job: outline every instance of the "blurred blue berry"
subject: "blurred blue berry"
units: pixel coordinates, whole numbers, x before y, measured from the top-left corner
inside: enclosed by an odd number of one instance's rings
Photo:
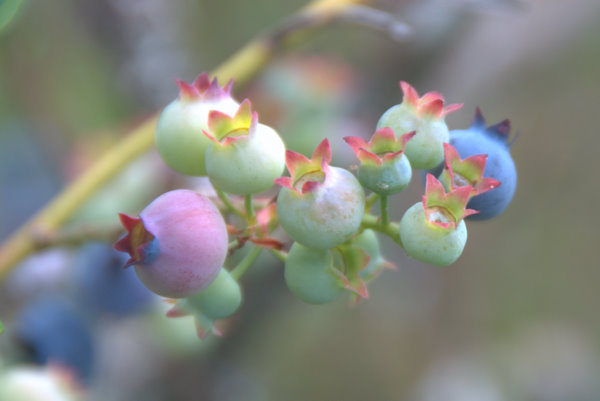
[[[127,255],[114,250],[110,245],[102,243],[90,243],[83,246],[75,259],[74,274],[74,281],[76,296],[91,312],[107,314],[117,316],[124,316],[141,312],[147,309],[151,305],[154,294],[141,283],[134,270],[123,268],[127,260]]]
[[[44,294],[30,301],[20,312],[15,322],[14,329],[14,335],[19,344],[29,352],[32,362],[40,364],[54,363],[73,370],[82,381],[88,381],[92,374],[94,359],[94,347],[91,333],[86,321],[73,304],[62,296]]]

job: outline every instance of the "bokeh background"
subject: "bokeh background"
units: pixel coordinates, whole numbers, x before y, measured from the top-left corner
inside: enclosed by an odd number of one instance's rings
[[[325,135],[333,139],[336,164],[348,166],[354,161],[340,138],[347,135],[370,135],[381,112],[402,99],[397,82],[406,79],[420,91],[438,90],[452,103],[466,104],[446,120],[451,128],[466,128],[478,105],[490,124],[509,118],[518,137],[511,150],[520,175],[514,202],[503,215],[486,223],[469,223],[469,240],[463,256],[452,266],[440,269],[415,262],[384,238],[385,256],[398,265],[397,271],[387,271],[370,285],[370,299],[350,308],[345,299],[319,307],[300,303],[284,286],[281,264],[265,256],[244,280],[245,302],[223,338],[197,342],[191,322],[160,317],[161,301],[141,314],[96,319],[91,327],[94,337],[93,375],[87,386],[86,400],[253,400],[587,401],[600,400],[600,242],[598,210],[600,203],[598,109],[600,105],[600,2],[592,0],[425,0],[387,0],[373,4],[411,28],[394,39],[389,31],[360,26],[352,21],[338,21],[281,54],[247,87],[236,90],[237,98],[250,97],[263,120],[279,130],[291,148],[308,151]],[[57,0],[52,2],[23,0],[16,15],[0,19],[0,186],[0,240],[7,237],[138,122],[178,96],[173,78],[193,79],[198,73],[212,69],[254,36],[306,4],[299,0],[209,1],[113,0],[91,1]],[[22,309],[40,292],[55,291],[71,296],[73,271],[88,268],[80,247],[62,247],[38,253],[24,262],[0,286],[0,317],[7,329],[0,337],[0,354],[6,370],[28,361],[10,328]],[[115,221],[117,211],[136,213],[156,195],[172,187],[200,188],[204,183],[169,172],[153,151],[135,162],[77,214],[76,221],[91,225]],[[399,219],[406,208],[419,200],[424,188],[415,178],[407,190],[393,198],[392,218]]]

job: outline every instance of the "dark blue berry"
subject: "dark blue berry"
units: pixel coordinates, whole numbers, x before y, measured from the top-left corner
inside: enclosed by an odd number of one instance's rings
[[[450,130],[450,143],[463,159],[478,154],[488,154],[483,176],[490,177],[502,182],[500,186],[487,192],[472,198],[467,205],[468,208],[478,210],[477,214],[468,217],[473,220],[485,220],[499,215],[508,207],[515,193],[517,182],[517,171],[510,152],[511,140],[509,143],[510,121],[507,119],[497,124],[487,127],[485,120],[479,108],[477,107],[472,125],[467,130]]]
[[[154,296],[152,292],[144,286],[138,278],[133,269],[123,269],[127,259],[127,255],[116,251],[109,245],[102,243],[89,243],[82,247],[75,261],[74,272],[74,281],[76,296],[93,312],[122,316],[144,311],[149,307]]]
[[[73,304],[65,298],[58,295],[40,295],[24,306],[17,318],[14,327],[14,335],[18,343],[28,352],[32,362],[39,364],[54,363],[73,370],[82,381],[88,381],[92,374],[94,355],[92,336],[86,321]]]

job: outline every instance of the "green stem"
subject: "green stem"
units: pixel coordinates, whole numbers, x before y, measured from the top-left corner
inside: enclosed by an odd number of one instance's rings
[[[287,252],[275,249],[269,249],[269,250],[273,256],[274,256],[282,262],[286,263],[285,262],[287,259]]]
[[[380,206],[381,224],[384,228],[385,227],[389,224],[389,220],[388,207],[389,203],[388,201],[389,199],[387,195],[381,195],[380,198]]]
[[[231,270],[231,275],[235,280],[239,280],[243,276],[259,255],[263,248],[253,245],[253,247],[249,253],[240,261],[236,267]]]
[[[379,196],[377,193],[373,192],[366,198],[365,207],[365,211],[368,212],[369,212],[372,207],[379,197]]]
[[[254,209],[254,207],[252,199],[252,195],[245,195],[244,199],[245,203],[246,217],[250,226],[254,225],[256,222],[256,217]]]
[[[398,223],[390,222],[386,225],[382,225],[380,220],[375,216],[371,214],[365,214],[362,220],[361,227],[364,229],[372,229],[381,233],[389,237],[400,246],[403,247],[399,232],[399,227]]]
[[[237,215],[242,218],[246,218],[243,212],[238,209],[234,206],[226,193],[221,190],[217,189],[215,189],[216,192],[219,198],[223,203],[225,207],[227,212],[236,214]]]

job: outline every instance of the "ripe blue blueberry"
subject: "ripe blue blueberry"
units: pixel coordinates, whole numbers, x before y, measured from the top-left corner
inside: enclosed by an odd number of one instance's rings
[[[65,298],[57,295],[50,295],[46,294],[36,298],[26,305],[17,318],[14,327],[14,334],[17,341],[29,351],[33,362],[40,364],[54,363],[70,369],[81,379],[85,381],[91,378],[94,358],[94,348],[91,334],[86,322],[74,305]]]
[[[73,282],[78,299],[94,312],[118,316],[124,316],[144,311],[150,306],[154,297],[153,293],[142,284],[132,269],[122,269],[127,259],[127,255],[116,251],[106,244],[102,243],[88,243],[81,248],[75,261]]]
[[[480,154],[487,154],[487,160],[483,175],[500,181],[501,185],[489,191],[474,197],[469,201],[467,207],[479,211],[479,213],[468,217],[474,220],[486,220],[501,214],[509,205],[515,193],[517,182],[517,171],[510,152],[510,143],[508,139],[510,131],[510,121],[507,119],[497,124],[487,127],[485,120],[479,108],[476,108],[474,121],[467,130],[450,130],[450,143],[462,158]]]

